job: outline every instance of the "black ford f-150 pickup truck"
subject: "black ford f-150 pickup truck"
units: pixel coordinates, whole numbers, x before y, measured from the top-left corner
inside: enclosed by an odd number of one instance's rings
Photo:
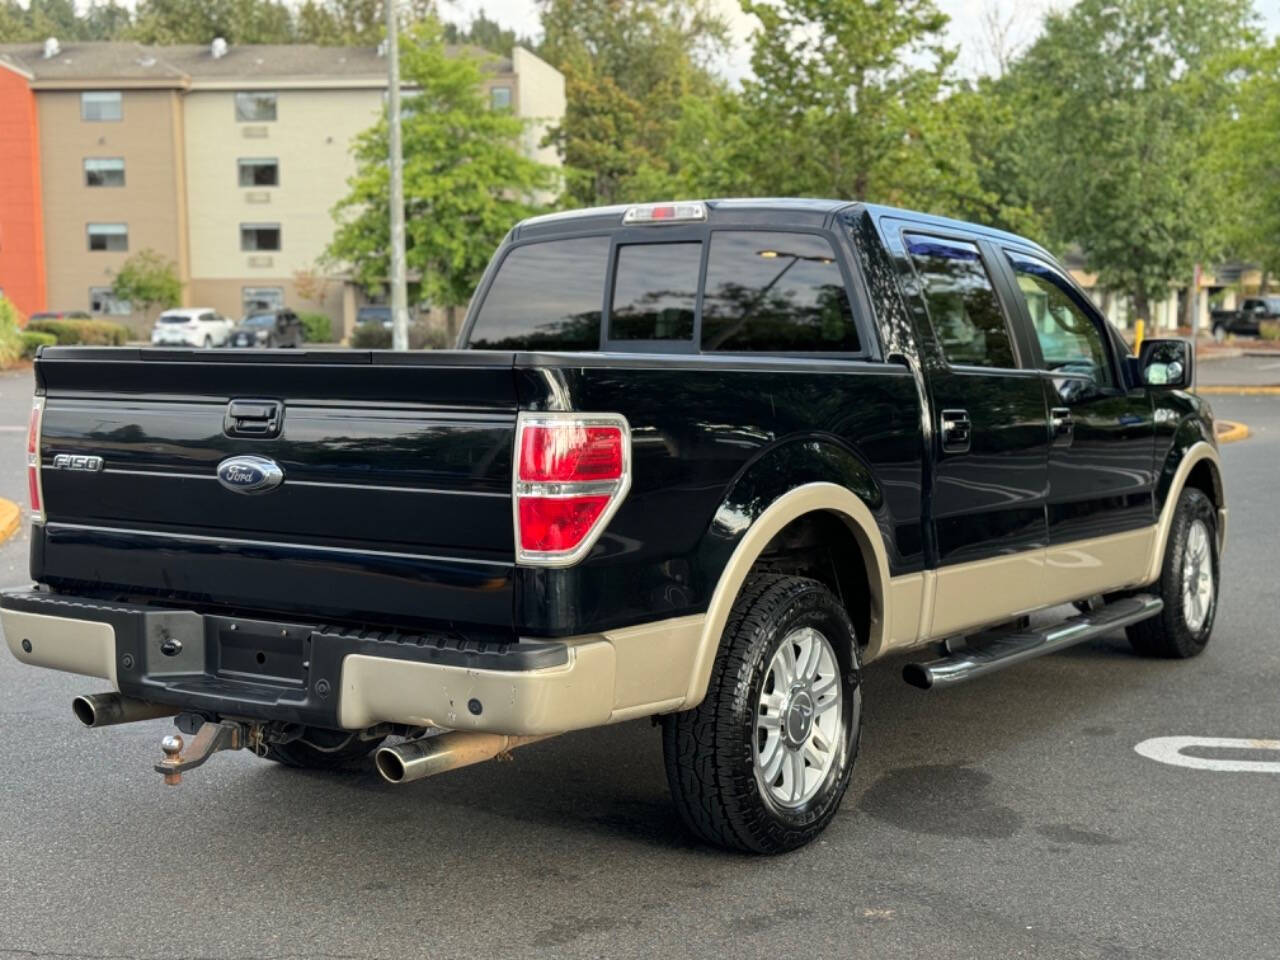
[[[890,653],[917,650],[903,677],[920,688],[941,687],[1123,627],[1139,654],[1189,658],[1204,649],[1213,626],[1227,513],[1210,409],[1188,389],[1194,356],[1182,340],[1147,340],[1137,358],[1043,248],[1007,233],[903,211],[843,202],[752,199],[591,209],[530,219],[513,228],[482,279],[455,351],[417,353],[48,348],[39,355],[29,445],[33,587],[0,597],[6,643],[20,661],[105,679],[114,690],[76,699],[75,712],[91,726],[172,714],[192,742],[167,736],[157,768],[170,783],[220,749],[247,747],[282,763],[322,768],[372,753],[384,777],[400,782],[497,755],[531,739],[633,718],[660,717],[671,793],[689,829],[718,845],[765,852],[799,847],[830,822],[850,780],[859,743],[863,668]],[[1027,615],[1075,602],[1065,617]]]

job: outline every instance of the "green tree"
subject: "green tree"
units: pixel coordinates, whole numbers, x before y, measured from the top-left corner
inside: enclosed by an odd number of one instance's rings
[[[490,19],[481,8],[471,19],[465,27],[452,23],[444,23],[444,39],[448,44],[477,46],[504,57],[509,57],[514,46],[519,45],[531,50],[536,50],[538,45],[532,38],[520,36],[513,29],[507,28],[497,21]]]
[[[942,43],[947,19],[930,0],[785,0],[778,4],[743,1],[743,9],[759,18],[761,25],[753,35],[752,77],[744,81],[740,104],[726,94],[714,116],[695,115],[707,134],[681,141],[686,153],[718,158],[711,164],[688,161],[684,167],[697,170],[706,178],[689,183],[693,192],[746,192],[754,194],[809,195],[904,204],[942,213],[965,214],[981,203],[995,202],[981,190],[961,121],[963,116],[947,99],[954,53]]]
[[[294,27],[296,37],[299,42],[327,45],[356,45],[373,46],[380,43],[385,33],[385,0],[306,0],[297,10]],[[415,23],[434,14],[435,6],[433,0],[398,0],[398,11],[401,28],[406,29]]]
[[[285,44],[294,40],[293,18],[290,9],[280,0],[144,0],[138,6],[130,38],[148,44],[206,44],[218,36],[233,44]]]
[[[1203,151],[1224,188],[1220,200],[1227,218],[1226,239],[1229,253],[1262,267],[1264,291],[1272,278],[1280,273],[1280,39],[1270,46],[1253,49],[1235,62],[1242,80],[1208,132]]]
[[[550,133],[568,166],[567,197],[579,205],[653,198],[653,190],[674,181],[681,155],[674,150],[685,102],[716,96],[722,87],[709,66],[727,40],[727,26],[706,0],[539,0],[544,39],[538,53],[565,74],[567,106],[563,122]]]
[[[526,125],[507,111],[491,111],[483,92],[485,62],[469,54],[449,55],[439,21],[429,17],[400,38],[403,84],[414,89],[405,99],[402,124],[407,268],[418,280],[420,296],[449,309],[466,304],[492,252],[513,223],[537,209],[533,197],[556,186],[557,170],[526,157],[518,147]],[[384,119],[358,137],[354,149],[359,171],[349,180],[349,193],[333,207],[337,228],[327,251],[327,260],[350,267],[362,284],[372,287],[385,283],[389,269],[387,126]]]
[[[1129,293],[1137,316],[1149,318],[1151,301],[1166,296],[1171,283],[1189,277],[1195,263],[1222,250],[1223,209],[1216,179],[1204,156],[1204,131],[1226,102],[1231,83],[1222,58],[1255,42],[1250,0],[1083,0],[1067,12],[1048,15],[1042,35],[1009,71],[1023,91],[1018,106],[1032,124],[1024,143],[1034,170],[1036,205],[1045,212],[1054,242],[1078,244],[1104,287]]]
[[[156,307],[163,309],[176,305],[181,297],[181,286],[175,264],[154,250],[144,249],[128,258],[114,278],[112,286],[113,295],[117,298],[130,301],[135,309],[141,308],[145,320],[151,320],[151,310]]]

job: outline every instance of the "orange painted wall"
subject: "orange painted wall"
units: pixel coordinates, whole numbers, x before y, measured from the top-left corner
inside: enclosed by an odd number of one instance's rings
[[[25,315],[46,309],[46,279],[38,136],[35,99],[25,77],[0,65],[0,290]]]

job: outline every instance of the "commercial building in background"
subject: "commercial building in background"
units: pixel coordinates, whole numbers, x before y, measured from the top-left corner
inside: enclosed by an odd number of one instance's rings
[[[89,309],[101,315],[136,316],[130,304],[116,302],[110,292],[112,277],[132,252],[151,248],[176,263],[185,304],[211,307],[233,318],[257,307],[281,305],[327,313],[343,333],[351,329],[356,311],[369,297],[347,277],[320,269],[317,262],[334,232],[331,208],[345,194],[356,167],[350,149],[355,136],[375,123],[385,104],[386,62],[376,49],[360,47],[230,46],[219,41],[207,46],[148,47],[127,43],[0,45],[0,284],[25,313],[41,309]],[[563,76],[523,48],[516,48],[511,59],[493,58],[485,81],[490,105],[531,121],[524,148],[543,162],[559,163],[555,150],[539,146],[547,128],[559,122],[565,107]]]

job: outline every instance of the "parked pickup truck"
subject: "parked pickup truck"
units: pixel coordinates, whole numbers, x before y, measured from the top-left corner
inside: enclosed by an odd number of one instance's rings
[[[1265,321],[1280,323],[1280,296],[1267,296],[1244,299],[1239,310],[1213,310],[1211,315],[1212,331],[1216,340],[1222,340],[1229,334],[1256,336],[1260,334],[1261,323]]]
[[[429,352],[47,348],[38,356],[29,446],[33,586],[0,598],[6,641],[20,661],[104,679],[112,690],[78,698],[74,711],[90,726],[171,714],[191,742],[168,736],[156,768],[171,783],[218,750],[245,746],[281,764],[324,768],[371,754],[387,780],[406,781],[496,755],[543,736],[637,718],[660,717],[671,796],[694,834],[725,847],[772,853],[805,844],[830,822],[854,771],[864,706],[863,669],[895,653],[907,681],[925,689],[950,685],[1124,627],[1138,654],[1186,659],[1204,650],[1214,623],[1227,512],[1210,408],[1191,392],[1194,354],[1182,340],[1147,340],[1135,358],[1065,271],[1038,245],[1007,233],[894,209],[840,202],[753,199],[590,209],[530,219],[512,229],[484,275],[455,351]]]

